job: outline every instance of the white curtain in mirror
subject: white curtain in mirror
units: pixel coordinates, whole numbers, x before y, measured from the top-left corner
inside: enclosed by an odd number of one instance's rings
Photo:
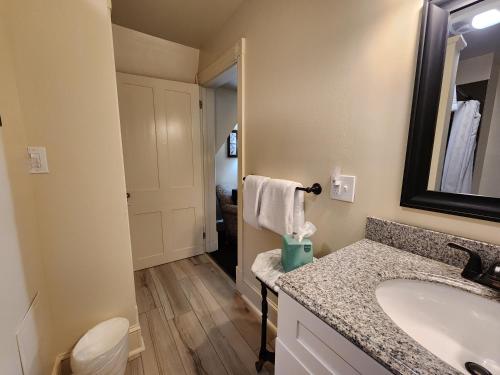
[[[479,101],[473,100],[458,102],[458,109],[455,111],[446,152],[440,191],[454,193],[471,194],[472,186],[472,178],[474,163],[474,157],[476,146],[476,139],[481,115],[479,111],[480,105]]]

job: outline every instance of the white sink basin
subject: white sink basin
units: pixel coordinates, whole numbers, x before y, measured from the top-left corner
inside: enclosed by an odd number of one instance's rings
[[[411,280],[396,279],[383,282],[376,288],[376,296],[379,304],[387,315],[404,331],[424,347],[450,365],[465,374],[469,374],[464,365],[468,361],[474,362],[482,366],[494,374],[500,374],[500,303],[442,284]]]

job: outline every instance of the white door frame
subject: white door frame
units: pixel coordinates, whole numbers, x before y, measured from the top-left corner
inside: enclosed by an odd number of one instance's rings
[[[198,73],[198,82],[200,86],[205,86],[212,80],[232,66],[236,64],[238,73],[237,92],[238,147],[238,200],[237,204],[238,208],[237,213],[238,226],[237,253],[238,265],[236,268],[236,281],[237,289],[241,292],[243,288],[243,264],[243,218],[242,214],[243,196],[242,192],[243,187],[242,183],[245,170],[243,141],[245,128],[244,103],[244,96],[245,46],[245,38],[241,38],[234,46],[225,52],[214,62],[206,68]],[[206,128],[204,123],[202,126],[203,132],[203,141],[204,149],[203,153],[204,161],[205,201],[206,205],[208,200],[207,194],[211,191],[208,187],[215,183],[211,175],[211,171],[206,169],[211,167],[205,161],[213,159],[214,155],[210,155],[214,148],[209,145],[210,140],[213,139],[213,135],[206,134],[206,130],[213,131]],[[210,211],[205,206],[205,218],[207,233],[210,227],[209,220],[215,220],[215,212],[211,218]]]

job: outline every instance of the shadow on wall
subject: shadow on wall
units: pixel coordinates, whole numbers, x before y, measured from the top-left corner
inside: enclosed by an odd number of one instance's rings
[[[36,292],[47,298],[54,323],[52,333],[55,353],[66,353],[82,334],[98,322],[117,315],[127,317],[132,325],[137,323],[125,186],[109,8],[106,1],[81,1],[47,0],[42,3],[29,0],[12,2],[0,11],[0,101],[4,117],[3,136],[11,135],[4,140],[7,151],[8,179],[1,188],[10,185],[17,229],[18,244],[13,240],[9,262],[2,260],[2,275],[9,303],[7,313],[14,314],[9,332],[17,328]],[[50,174],[30,176],[26,173],[26,147],[28,144],[47,147]],[[11,50],[12,64],[4,62],[4,52]],[[17,371],[4,371],[0,366],[0,374],[17,374]],[[19,355],[9,357],[9,362],[19,361]],[[3,335],[11,346],[12,336]],[[0,1],[0,9],[7,2]],[[3,48],[4,41],[10,48]],[[48,345],[42,337],[43,345]]]
[[[26,152],[27,140],[20,107],[13,60],[9,53],[10,47],[5,29],[0,29],[0,103],[2,103],[2,126],[0,130],[0,228],[1,252],[0,273],[2,280],[0,287],[0,304],[2,311],[2,318],[0,323],[2,356],[0,363],[0,373],[16,375],[35,373],[49,373],[55,356],[51,333],[52,328],[48,297],[44,275],[37,223],[34,213],[35,205],[33,184],[27,172]],[[0,8],[0,22],[3,26],[5,12]]]
[[[227,147],[226,141],[218,150],[215,157],[216,181],[216,185],[221,185],[225,186],[230,189],[237,189],[238,183],[237,184],[238,172],[238,158],[234,157],[229,157]],[[235,126],[234,130],[237,130],[237,126]]]
[[[228,157],[227,152],[227,139],[229,135],[233,130],[237,130],[237,125],[235,125],[237,121],[237,94],[236,90],[222,87],[215,90],[215,131],[216,153],[215,158],[216,180],[216,185],[222,185],[230,189],[236,189],[238,185],[237,181],[238,171],[238,159],[233,157]]]

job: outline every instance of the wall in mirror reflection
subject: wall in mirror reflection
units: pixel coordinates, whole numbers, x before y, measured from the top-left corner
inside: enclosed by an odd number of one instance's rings
[[[443,78],[428,187],[429,190],[496,197],[500,197],[500,1],[484,1],[450,14],[449,29]],[[498,23],[495,18],[487,19],[483,15],[487,12],[498,10]],[[481,30],[474,27],[478,19],[483,22]]]

